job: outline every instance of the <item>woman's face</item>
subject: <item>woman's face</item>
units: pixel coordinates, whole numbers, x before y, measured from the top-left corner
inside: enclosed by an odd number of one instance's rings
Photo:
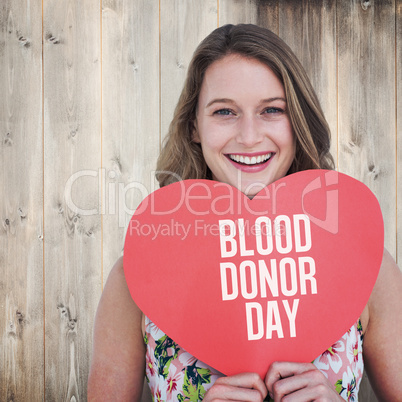
[[[268,67],[255,59],[248,59],[238,55],[228,55],[212,64],[206,71],[199,96],[195,128],[193,139],[201,145],[204,158],[213,175],[213,179],[234,186],[251,198],[267,185],[285,176],[291,165],[295,155],[295,141],[288,113],[284,89],[282,83]]]

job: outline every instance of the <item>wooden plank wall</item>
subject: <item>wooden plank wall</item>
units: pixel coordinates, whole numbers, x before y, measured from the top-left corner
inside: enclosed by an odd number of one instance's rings
[[[386,246],[394,257],[402,261],[402,235],[402,207],[397,208],[402,196],[402,175],[398,174],[402,161],[402,83],[402,0],[325,0],[321,2],[310,0],[90,0],[86,1],[24,0],[2,0],[0,8],[0,192],[0,401],[85,400],[87,378],[91,352],[93,319],[102,289],[113,263],[122,252],[125,229],[131,214],[143,196],[156,188],[152,173],[162,140],[166,132],[195,46],[215,27],[228,23],[251,22],[267,27],[281,36],[294,50],[304,65],[317,91],[333,133],[332,150],[339,170],[362,180],[375,192],[383,209],[386,231]],[[360,394],[363,401],[376,401],[366,383]]]
[[[44,338],[43,233],[43,152],[42,91],[43,87],[42,74],[42,46],[41,2],[34,0],[27,5],[22,1],[7,0],[1,3],[0,12],[0,159],[0,302],[0,401],[23,400],[29,395],[34,395],[39,400],[44,393]]]

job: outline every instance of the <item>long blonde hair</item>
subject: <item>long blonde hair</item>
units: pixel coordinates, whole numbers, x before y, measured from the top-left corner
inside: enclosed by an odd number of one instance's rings
[[[190,179],[211,179],[211,173],[203,157],[201,146],[192,140],[198,99],[206,70],[214,62],[229,54],[236,54],[258,60],[269,67],[276,75],[284,86],[288,112],[296,140],[296,154],[288,174],[307,169],[334,169],[333,157],[329,154],[330,142],[330,131],[316,95],[302,65],[285,42],[272,32],[264,28],[249,24],[238,25],[226,25],[216,29],[203,40],[197,48],[190,63],[184,87],[175,110],[163,148],[158,159],[156,176],[161,187],[179,180]]]

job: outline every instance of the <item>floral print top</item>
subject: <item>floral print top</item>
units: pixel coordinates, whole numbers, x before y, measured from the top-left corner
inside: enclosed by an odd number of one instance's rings
[[[146,345],[146,376],[154,402],[167,401],[202,401],[205,394],[213,384],[222,374],[197,359],[178,345],[145,316],[145,334],[144,338]],[[345,401],[358,402],[358,392],[364,369],[362,350],[362,329],[360,320],[351,327],[342,338],[325,351],[312,362],[325,375],[334,386],[336,390]]]

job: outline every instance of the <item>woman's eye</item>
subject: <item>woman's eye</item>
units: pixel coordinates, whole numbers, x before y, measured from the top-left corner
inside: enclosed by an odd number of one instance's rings
[[[227,109],[221,109],[214,112],[214,114],[218,115],[222,115],[227,116],[233,114],[233,112],[231,110]]]
[[[284,110],[280,108],[274,107],[270,107],[266,109],[265,108],[264,113],[272,114],[281,113],[285,112],[284,111]]]

